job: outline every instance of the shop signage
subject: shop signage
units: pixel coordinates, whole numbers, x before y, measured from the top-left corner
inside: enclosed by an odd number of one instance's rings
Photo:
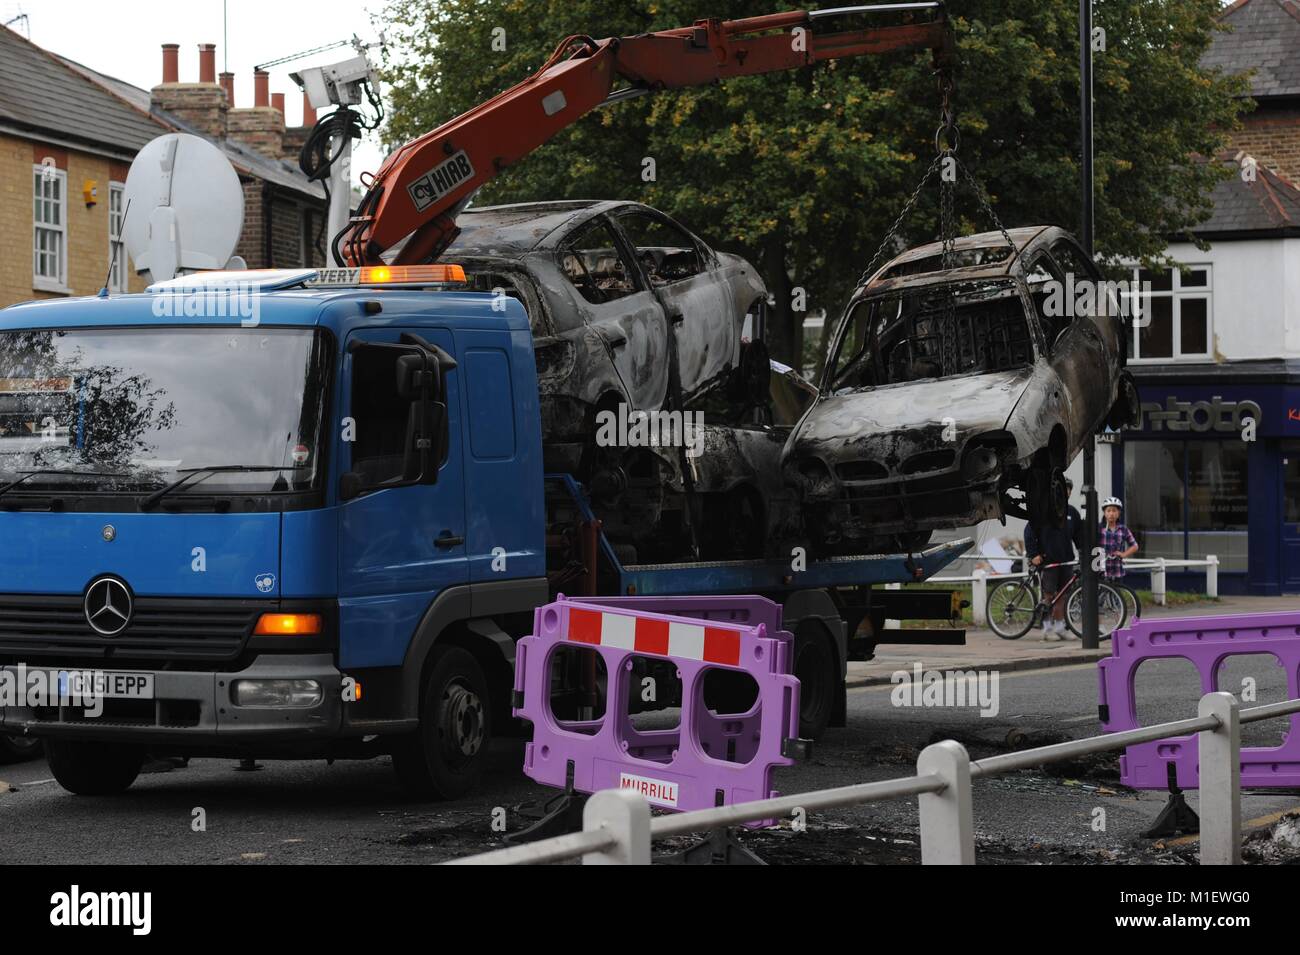
[[[1141,402],[1142,420],[1139,427],[1151,431],[1190,432],[1227,432],[1240,433],[1247,419],[1253,419],[1257,428],[1261,425],[1262,410],[1259,404],[1252,400],[1228,401],[1217,394],[1208,400],[1184,401],[1172,396],[1167,397],[1163,405],[1157,402]]]

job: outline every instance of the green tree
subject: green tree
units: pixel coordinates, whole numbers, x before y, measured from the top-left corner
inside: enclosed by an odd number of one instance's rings
[[[803,353],[801,318],[792,312],[793,289],[804,289],[806,309],[826,308],[833,320],[933,156],[939,104],[929,53],[918,51],[840,61],[809,70],[731,80],[720,86],[663,93],[599,109],[485,187],[478,202],[574,198],[617,198],[644,201],[684,220],[716,247],[744,254],[760,268],[776,300],[769,336],[774,356],[787,360]],[[1208,192],[1224,168],[1199,160],[1224,148],[1223,135],[1237,122],[1243,83],[1199,69],[1198,61],[1213,35],[1219,0],[1096,0],[1096,19],[1106,47],[1096,53],[1097,245],[1100,257],[1158,259],[1170,235],[1180,235],[1209,214]],[[1079,165],[1077,0],[953,0],[949,5],[960,54],[955,102],[962,134],[958,156],[983,179],[1006,226],[1051,222],[1077,228]],[[384,16],[394,43],[386,75],[391,108],[385,136],[391,146],[424,133],[532,73],[564,36],[581,32],[598,38],[682,26],[707,16],[728,19],[792,8],[779,0],[762,6],[736,0],[392,0]],[[931,240],[937,233],[938,189],[929,188],[904,227],[907,242]],[[962,231],[989,230],[971,194],[958,192],[957,211]],[[655,158],[657,181],[642,181],[642,158]]]

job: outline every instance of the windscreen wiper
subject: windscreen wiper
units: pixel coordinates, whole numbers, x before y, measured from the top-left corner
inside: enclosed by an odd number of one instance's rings
[[[209,475],[217,473],[300,470],[306,466],[284,465],[221,465],[192,468],[177,469],[184,476],[141,499],[139,506],[143,510],[149,510],[170,493],[183,487],[199,474]]]
[[[22,476],[0,487],[0,497],[14,488],[25,483],[35,477],[43,475],[71,475],[93,477],[121,478],[133,476],[128,473],[119,472],[85,471],[48,469],[40,469],[22,472]]]

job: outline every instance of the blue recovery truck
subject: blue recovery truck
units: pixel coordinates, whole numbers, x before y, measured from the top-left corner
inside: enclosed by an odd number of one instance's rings
[[[907,554],[811,561],[805,569],[770,560],[623,566],[572,475],[544,475],[538,382],[528,316],[519,301],[446,287],[328,286],[312,271],[229,274],[252,289],[183,296],[167,291],[27,303],[0,311],[0,676],[32,682],[34,673],[96,691],[95,710],[55,697],[0,700],[0,732],[43,738],[55,778],[73,793],[103,794],[128,788],[147,755],[333,759],[391,754],[401,782],[418,793],[455,798],[474,787],[492,736],[511,730],[510,693],[515,641],[530,632],[534,610],[557,592],[617,595],[763,594],[783,603],[804,687],[804,736],[843,722],[846,661],[883,635],[884,617],[949,617],[950,594],[871,591],[871,584],[924,579],[966,549],[966,540]],[[962,630],[890,631],[913,642],[961,642]],[[334,281],[380,280],[384,271],[332,270]]]

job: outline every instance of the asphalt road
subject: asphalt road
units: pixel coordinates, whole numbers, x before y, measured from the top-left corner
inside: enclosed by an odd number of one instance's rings
[[[231,760],[198,760],[170,772],[143,775],[126,795],[110,798],[74,797],[53,782],[43,760],[0,768],[0,779],[13,788],[0,794],[0,863],[423,863],[465,855],[502,845],[492,826],[494,810],[504,809],[510,830],[523,825],[518,806],[552,794],[521,776],[522,742],[505,740],[495,747],[490,771],[479,796],[447,804],[410,801],[398,789],[388,759],[337,763],[267,761],[259,771],[239,772]],[[911,774],[921,748],[945,736],[963,741],[974,759],[1008,750],[1007,737],[1025,737],[1031,746],[1097,733],[1095,665],[1002,674],[997,716],[983,717],[974,709],[895,707],[889,685],[849,691],[849,728],[830,731],[810,760],[777,773],[777,789],[796,792]],[[1048,771],[1035,770],[974,782],[977,853],[980,863],[1194,861],[1195,842],[1162,846],[1139,837],[1165,802],[1163,794],[1129,792],[1118,785],[1117,757],[1103,756]],[[770,862],[919,862],[916,803],[911,799],[814,814],[800,833],[789,826],[743,835],[742,841]],[[1176,663],[1156,662],[1143,669],[1138,688],[1144,724],[1194,715],[1198,686]],[[1236,689],[1246,675],[1257,680],[1259,704],[1283,698],[1285,686],[1280,669],[1263,658],[1242,658],[1225,671],[1221,685]],[[1287,810],[1300,809],[1300,793],[1246,793],[1243,798],[1243,820],[1260,821],[1259,838],[1268,836],[1269,822]],[[1276,745],[1286,721],[1243,727],[1243,745]],[[1105,831],[1094,830],[1098,808],[1105,812]],[[195,832],[196,810],[201,810],[207,829]]]

